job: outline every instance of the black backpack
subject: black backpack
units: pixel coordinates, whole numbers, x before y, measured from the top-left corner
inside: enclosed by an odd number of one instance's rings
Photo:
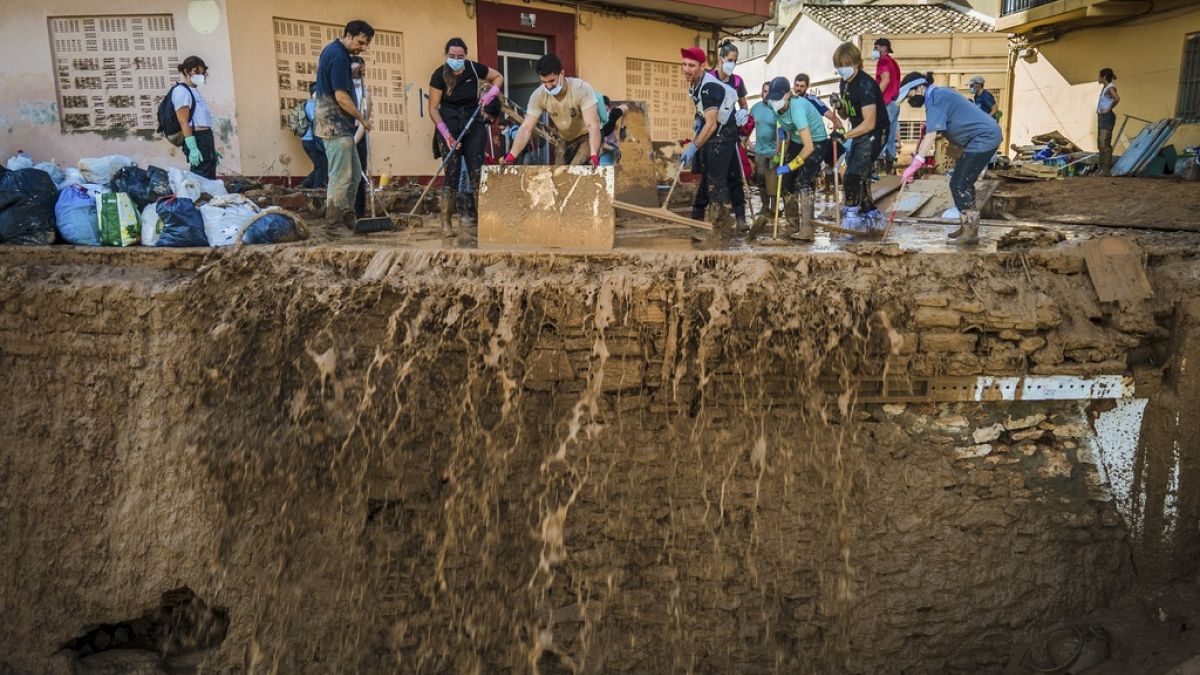
[[[172,100],[172,95],[175,87],[184,86],[191,99],[191,105],[189,109],[189,125],[195,110],[195,97],[190,88],[181,83],[176,83],[169,90],[160,103],[157,111],[158,127],[157,132],[162,134],[170,142],[176,146],[182,146],[184,142],[182,131]]]

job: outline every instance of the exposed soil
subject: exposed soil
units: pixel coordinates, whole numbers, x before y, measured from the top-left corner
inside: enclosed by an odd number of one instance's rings
[[[1200,231],[1200,183],[1172,179],[1075,177],[1055,180],[1025,182],[1008,180],[998,192],[1017,196],[1015,216],[1027,220],[1102,225],[1113,227]]]

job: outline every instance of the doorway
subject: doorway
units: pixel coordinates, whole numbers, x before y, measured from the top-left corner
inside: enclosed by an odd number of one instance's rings
[[[547,53],[547,39],[543,37],[515,35],[500,33],[497,37],[497,59],[498,69],[504,77],[504,94],[515,103],[524,107],[537,87],[541,85],[540,79],[536,71],[537,60]]]

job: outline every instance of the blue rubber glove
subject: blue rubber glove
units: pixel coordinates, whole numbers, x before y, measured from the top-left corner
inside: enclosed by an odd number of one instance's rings
[[[792,171],[790,164],[783,164],[776,168],[776,174],[780,176],[786,175]]]
[[[199,166],[203,160],[201,152],[198,148],[196,140],[194,136],[187,136],[185,139],[185,145],[187,149],[189,165],[193,167]]]
[[[749,113],[746,109],[738,108],[735,113],[735,122],[738,127],[745,126],[749,119]]]
[[[788,131],[780,126],[777,130],[777,142],[782,143],[788,139]]]
[[[698,151],[698,147],[694,143],[690,143],[681,155],[680,162],[681,167],[687,166],[692,163]]]

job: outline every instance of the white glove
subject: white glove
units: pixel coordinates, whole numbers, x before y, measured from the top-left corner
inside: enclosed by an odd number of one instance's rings
[[[738,108],[735,114],[735,119],[736,125],[740,127],[745,125],[748,121],[749,117],[749,113],[746,109]]]

